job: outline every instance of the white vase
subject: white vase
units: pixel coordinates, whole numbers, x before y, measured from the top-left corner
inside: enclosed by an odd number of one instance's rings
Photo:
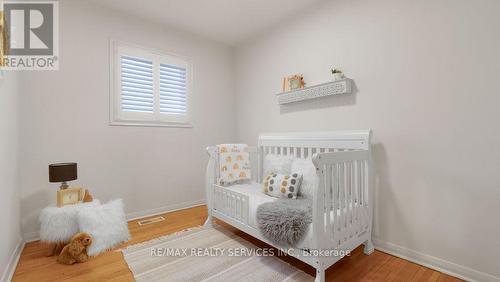
[[[334,82],[335,81],[340,80],[344,78],[344,77],[343,73],[333,73]]]

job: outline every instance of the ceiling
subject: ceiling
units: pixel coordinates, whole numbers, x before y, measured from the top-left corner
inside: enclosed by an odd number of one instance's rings
[[[256,36],[284,20],[298,14],[306,8],[324,0],[142,0],[98,0],[100,5],[146,19],[156,23],[168,26],[195,34],[230,45],[237,45],[252,37]]]

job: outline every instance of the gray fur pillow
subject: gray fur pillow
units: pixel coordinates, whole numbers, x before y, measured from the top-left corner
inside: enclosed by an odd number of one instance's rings
[[[263,236],[275,243],[282,246],[294,246],[302,240],[306,234],[310,224],[312,221],[312,200],[300,198],[296,200],[279,199],[276,201],[262,204],[258,206],[256,214],[258,226]]]

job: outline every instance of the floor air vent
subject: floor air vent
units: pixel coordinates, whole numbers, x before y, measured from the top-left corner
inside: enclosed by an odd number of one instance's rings
[[[165,220],[165,218],[161,216],[157,216],[159,217],[156,217],[145,219],[138,221],[138,225],[140,226],[147,225],[163,221]]]

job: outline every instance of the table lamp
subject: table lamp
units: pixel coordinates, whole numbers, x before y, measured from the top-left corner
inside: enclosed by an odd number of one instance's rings
[[[60,188],[61,190],[66,189],[69,187],[66,181],[77,180],[77,163],[56,163],[49,165],[49,181],[52,183],[57,182],[61,182]]]

